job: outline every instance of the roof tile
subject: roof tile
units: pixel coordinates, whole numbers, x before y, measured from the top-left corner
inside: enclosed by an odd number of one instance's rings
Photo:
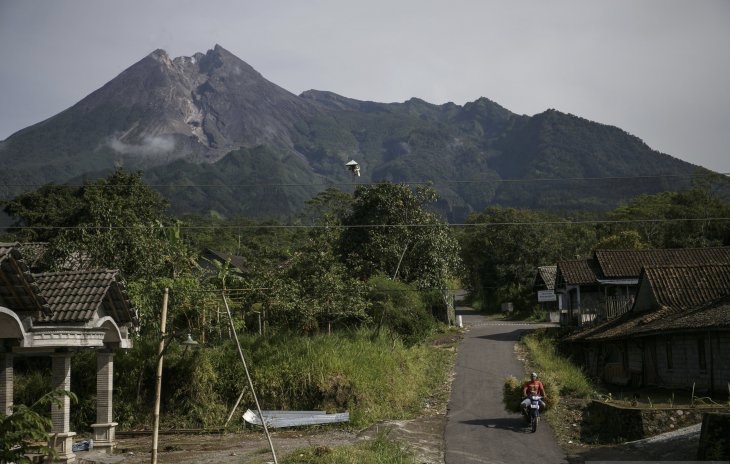
[[[707,264],[730,264],[730,247],[711,247],[709,248],[663,249],[639,250],[595,250],[594,257],[598,262],[602,272],[606,278],[618,278],[639,277],[642,267],[673,265],[677,266]]]

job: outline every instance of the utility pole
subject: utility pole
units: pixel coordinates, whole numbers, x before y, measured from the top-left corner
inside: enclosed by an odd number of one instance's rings
[[[164,290],[160,327],[160,340],[158,348],[157,359],[156,384],[155,395],[154,415],[153,436],[152,452],[151,457],[151,464],[157,464],[158,438],[160,408],[161,390],[161,383],[163,364],[163,356],[165,345],[166,319],[167,315],[168,297],[169,291],[167,287]]]

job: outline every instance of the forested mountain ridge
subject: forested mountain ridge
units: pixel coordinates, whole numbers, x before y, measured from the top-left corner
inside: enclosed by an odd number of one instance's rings
[[[518,115],[483,97],[460,106],[453,103],[435,105],[416,98],[400,103],[382,103],[356,100],[325,91],[310,90],[298,96],[270,82],[249,65],[218,45],[206,53],[172,59],[162,50],[156,50],[75,105],[53,117],[15,133],[0,144],[0,163],[6,167],[0,175],[0,197],[7,198],[49,182],[62,183],[103,176],[116,167],[144,170],[146,179],[170,199],[174,213],[194,212],[284,218],[299,214],[305,201],[329,185],[343,185],[346,190],[354,184],[388,180],[396,182],[432,182],[442,198],[437,207],[451,220],[459,220],[492,204],[547,209],[608,210],[638,194],[687,188],[693,175],[707,170],[656,151],[623,130],[550,109],[534,116]],[[352,178],[343,165],[352,158],[362,165],[362,177]],[[630,178],[646,175],[640,182]]]

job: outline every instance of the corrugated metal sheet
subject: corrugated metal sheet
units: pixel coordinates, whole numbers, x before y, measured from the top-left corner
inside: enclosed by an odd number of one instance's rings
[[[270,410],[268,411],[261,411],[264,418],[267,428],[277,428],[325,424],[349,421],[349,412],[328,414],[324,411],[282,411]],[[249,409],[244,413],[243,417],[246,422],[256,425],[262,425],[261,419],[257,413]]]

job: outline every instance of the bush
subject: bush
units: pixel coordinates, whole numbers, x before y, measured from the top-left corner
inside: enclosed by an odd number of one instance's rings
[[[405,344],[410,346],[423,341],[435,331],[438,323],[425,303],[421,294],[414,285],[392,280],[382,275],[373,277],[368,281],[372,286],[369,298],[372,302],[372,318],[376,323],[377,331],[384,327],[389,328],[396,334],[401,337]]]

